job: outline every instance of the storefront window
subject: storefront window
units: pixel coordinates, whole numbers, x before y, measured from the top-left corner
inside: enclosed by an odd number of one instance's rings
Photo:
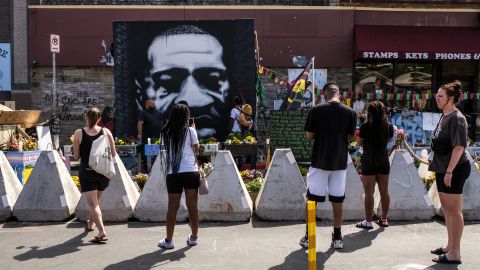
[[[366,94],[368,93],[373,94],[384,94],[392,92],[392,77],[393,67],[392,63],[355,63],[355,91],[360,92]]]
[[[406,96],[412,97],[412,95],[417,95],[416,98],[412,98],[401,100],[397,104],[398,107],[403,108],[411,108],[417,111],[423,111],[426,109],[428,100],[421,97],[432,93],[432,64],[404,63],[396,63],[394,66],[394,88],[396,94],[402,94]]]

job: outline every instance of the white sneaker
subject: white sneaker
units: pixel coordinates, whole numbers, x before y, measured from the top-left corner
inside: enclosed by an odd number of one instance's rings
[[[192,234],[188,234],[190,235],[188,236],[186,241],[187,245],[192,246],[196,246],[198,243],[198,237],[194,237]]]
[[[308,249],[308,239],[305,235],[304,237],[302,237],[299,243],[301,246]]]
[[[172,249],[174,248],[174,244],[173,241],[167,240],[168,239],[164,239],[159,241],[158,246],[159,247],[166,249]]]

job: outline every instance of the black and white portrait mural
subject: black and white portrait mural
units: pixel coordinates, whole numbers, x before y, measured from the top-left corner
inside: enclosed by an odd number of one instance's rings
[[[233,97],[238,95],[255,110],[256,97],[255,84],[254,20],[223,20],[221,21],[166,21],[144,22],[115,22],[113,26],[115,50],[115,100],[117,124],[117,133],[121,136],[136,135],[136,122],[138,113],[145,108],[145,100],[153,100],[163,120],[167,120],[173,105],[181,101],[187,102],[200,137],[204,138],[213,136],[222,139],[228,134],[229,113],[233,105]]]

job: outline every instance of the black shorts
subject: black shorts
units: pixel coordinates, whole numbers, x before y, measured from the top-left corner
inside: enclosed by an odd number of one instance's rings
[[[193,172],[185,172],[169,174],[166,176],[167,192],[170,194],[177,194],[181,193],[185,189],[198,189],[200,185],[200,175],[198,171]]]
[[[380,164],[375,164],[374,166],[370,166],[366,164],[366,163],[363,158],[361,161],[361,174],[364,175],[368,176],[373,175],[389,175],[390,171],[390,164],[388,160],[388,159]]]
[[[92,169],[88,168],[81,168],[79,171],[79,179],[81,188],[81,192],[86,192],[95,190],[102,191],[103,191],[108,187],[109,183],[109,179],[103,175],[96,172]]]
[[[452,173],[451,187],[447,187],[444,182],[444,178],[445,174],[443,173],[435,173],[436,178],[436,182],[438,191],[439,192],[450,194],[463,194],[463,187],[466,181],[469,176],[471,171],[471,167],[469,162],[465,162],[456,166]]]

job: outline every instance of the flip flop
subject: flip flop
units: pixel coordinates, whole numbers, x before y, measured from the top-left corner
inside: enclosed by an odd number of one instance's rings
[[[96,236],[95,237],[90,239],[89,242],[92,243],[103,243],[107,241],[109,241],[107,240],[109,239],[104,236],[100,237]]]
[[[435,258],[431,260],[436,263],[447,264],[460,264],[462,263],[461,260],[450,260],[445,256],[447,255],[443,254],[436,257],[439,259],[435,260],[437,259]]]
[[[442,249],[444,248],[440,247],[436,249],[430,251],[431,254],[440,255],[447,253]]]

